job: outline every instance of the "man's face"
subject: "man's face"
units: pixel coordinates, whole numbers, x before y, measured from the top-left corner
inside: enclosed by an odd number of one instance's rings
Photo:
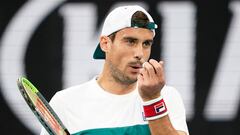
[[[124,84],[131,84],[136,82],[137,81],[137,77],[141,68],[142,68],[142,64],[149,59],[151,50],[151,46],[153,41],[153,32],[147,29],[141,28],[126,28],[121,30],[116,33],[115,38],[113,42],[110,40],[109,50],[106,54],[106,61],[109,67],[111,75],[112,75],[115,80]]]

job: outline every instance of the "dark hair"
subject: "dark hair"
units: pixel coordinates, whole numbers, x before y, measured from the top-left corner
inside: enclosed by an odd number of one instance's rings
[[[141,11],[138,11],[134,13],[131,20],[131,24],[141,24],[143,26],[147,26],[147,25],[149,22],[149,20],[146,14]]]
[[[141,25],[146,26],[149,22],[149,20],[147,16],[144,12],[140,11],[136,11],[132,16],[131,20],[131,24],[143,24]],[[115,36],[118,31],[117,31],[113,33],[108,36],[112,41],[113,42],[115,38]]]

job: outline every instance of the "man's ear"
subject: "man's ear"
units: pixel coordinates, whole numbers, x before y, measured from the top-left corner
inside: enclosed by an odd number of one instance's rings
[[[103,52],[104,50],[105,53],[109,51],[110,47],[110,42],[112,41],[108,38],[110,37],[105,36],[101,36],[100,39],[100,46]]]

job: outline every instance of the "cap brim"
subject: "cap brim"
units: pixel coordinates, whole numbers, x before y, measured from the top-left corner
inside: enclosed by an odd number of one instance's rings
[[[96,59],[105,59],[105,51],[104,53],[100,47],[100,44],[98,44],[96,49],[95,50],[94,55],[93,53],[93,58]]]

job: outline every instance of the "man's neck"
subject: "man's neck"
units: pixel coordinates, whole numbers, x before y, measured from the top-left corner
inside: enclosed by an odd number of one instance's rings
[[[133,91],[134,90],[135,90],[137,83],[128,84],[124,84],[115,80],[113,77],[110,77],[106,74],[102,73],[97,79],[97,81],[100,86],[101,87],[106,91],[110,93],[118,95],[122,95],[127,94]]]

